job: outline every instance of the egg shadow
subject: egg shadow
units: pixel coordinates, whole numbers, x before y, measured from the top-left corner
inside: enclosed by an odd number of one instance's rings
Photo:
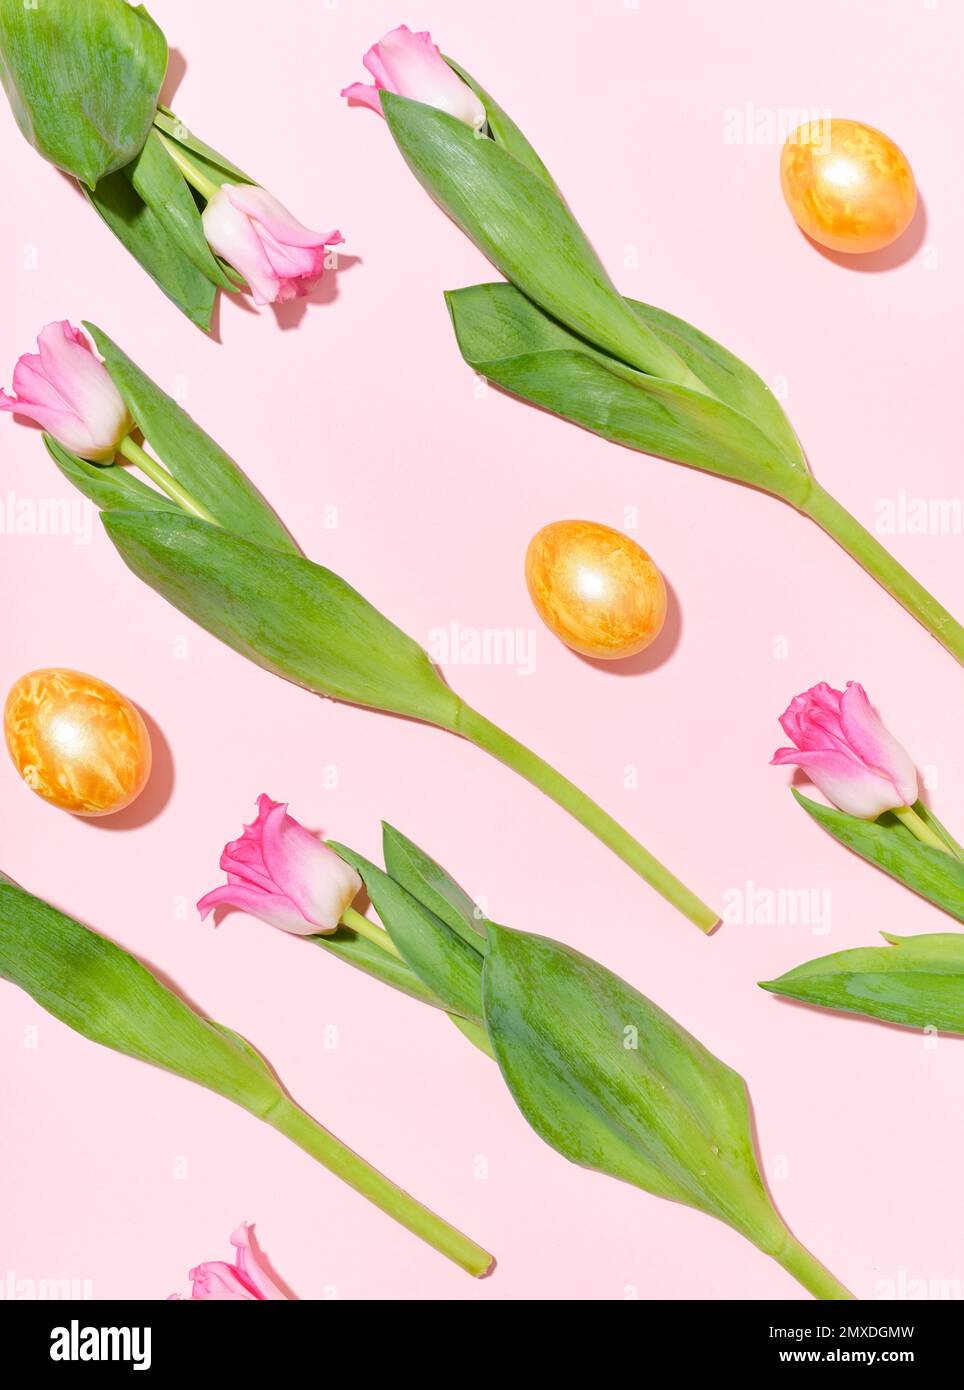
[[[663,665],[675,652],[682,635],[682,610],[674,588],[664,577],[667,604],[664,624],[658,636],[650,645],[634,656],[622,659],[605,659],[586,656],[578,652],[574,653],[580,661],[609,675],[625,677],[644,675]]]
[[[175,766],[169,743],[155,720],[142,707],[136,706],[147,728],[151,743],[152,755],[151,772],[145,789],[132,804],[116,814],[100,817],[76,817],[86,824],[100,830],[115,831],[127,831],[140,828],[154,820],[167,805],[172,794],[175,781]]]
[[[865,253],[845,253],[823,246],[805,233],[800,232],[824,258],[847,270],[865,273],[882,273],[896,269],[910,261],[920,249],[926,237],[928,222],[926,206],[922,197],[918,194],[917,206],[908,228],[890,245],[875,252]]]

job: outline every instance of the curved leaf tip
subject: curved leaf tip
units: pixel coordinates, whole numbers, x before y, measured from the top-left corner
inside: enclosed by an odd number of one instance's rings
[[[45,159],[72,175],[90,190],[134,159],[147,140],[167,66],[168,48],[165,36],[143,5],[131,6],[124,0],[41,0],[41,4],[18,0],[5,0],[0,11],[0,75],[22,134]]]

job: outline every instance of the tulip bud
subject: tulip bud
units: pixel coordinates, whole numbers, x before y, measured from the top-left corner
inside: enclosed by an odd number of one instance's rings
[[[258,800],[258,818],[244,829],[241,838],[226,845],[219,864],[228,874],[227,884],[208,893],[196,904],[203,920],[219,904],[239,908],[275,927],[300,935],[335,932],[346,909],[363,886],[358,874],[316,836],[287,814],[287,806],[262,794]]]
[[[39,354],[23,354],[18,360],[13,373],[14,397],[0,390],[0,410],[23,415],[40,425],[55,440],[82,459],[94,462],[109,462],[134,424],[122,397],[103,364],[98,360],[83,333],[66,321],[49,323],[38,336]]]
[[[251,1245],[248,1223],[242,1223],[229,1239],[236,1249],[234,1266],[222,1261],[206,1261],[188,1272],[193,1286],[191,1296],[192,1300],[252,1301],[266,1301],[287,1300],[287,1296],[271,1277],[261,1254]]]
[[[794,699],[780,718],[781,726],[797,747],[777,749],[770,763],[777,765],[795,764],[805,769],[816,786],[841,810],[860,819],[873,820],[885,812],[914,804],[918,796],[917,774],[911,757],[886,729],[871,706],[862,685],[849,681],[843,693],[822,682]]]
[[[355,83],[342,90],[341,96],[359,101],[382,115],[379,92],[384,90],[440,109],[478,131],[486,122],[486,111],[479,97],[448,65],[428,32],[415,33],[403,25],[387,34],[366,53],[362,63],[375,79],[374,85]]]
[[[343,238],[338,230],[320,235],[307,229],[270,193],[256,185],[224,183],[210,199],[202,216],[204,234],[213,251],[237,270],[248,283],[256,303],[261,304],[287,301],[310,293],[322,277],[328,247],[342,243]]]

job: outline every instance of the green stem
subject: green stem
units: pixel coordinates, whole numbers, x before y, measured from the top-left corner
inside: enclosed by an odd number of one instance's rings
[[[262,1118],[391,1217],[475,1277],[482,1277],[492,1268],[494,1261],[490,1254],[409,1195],[348,1148],[285,1096],[277,1102]]]
[[[924,820],[910,805],[893,809],[893,813],[910,832],[921,842],[946,854],[950,851],[944,842],[927,824]]]
[[[215,525],[219,524],[210,512],[192,497],[161,464],[148,455],[143,448],[134,441],[131,436],[126,436],[118,446],[118,452],[141,470],[170,498],[182,508],[200,519]]]
[[[196,189],[208,203],[220,191],[219,185],[206,174],[187,154],[183,146],[169,138],[155,126],[155,131],[172,159],[190,185]]]
[[[799,509],[812,518],[847,551],[962,664],[964,664],[964,628],[855,518],[818,484],[814,482],[806,500]]]
[[[964,863],[964,847],[958,842],[947,828],[937,818],[924,802],[919,799],[914,803],[913,808],[920,818],[924,820],[930,830],[937,835],[942,842],[944,849]]]
[[[711,931],[719,921],[719,915],[697,897],[619,824],[575,785],[526,747],[461,701],[453,729],[510,767],[541,790],[573,816],[691,921],[705,932]]]
[[[401,954],[388,932],[349,905],[341,917],[341,924],[348,928],[397,958],[402,959]]]
[[[853,1300],[855,1296],[799,1242],[791,1234],[782,1252],[773,1256],[798,1282],[819,1300]]]

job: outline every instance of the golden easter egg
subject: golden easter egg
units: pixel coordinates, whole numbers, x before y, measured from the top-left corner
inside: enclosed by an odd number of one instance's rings
[[[526,553],[525,574],[530,597],[543,623],[568,646],[585,656],[613,660],[632,656],[646,648],[659,634],[666,617],[666,588],[661,574],[645,550],[625,534],[603,524],[570,519],[545,525],[532,539]]]
[[[783,195],[798,226],[816,242],[835,251],[856,254],[878,251],[894,242],[909,227],[918,201],[914,176],[906,156],[888,136],[870,126],[846,119],[824,119],[804,124],[791,134],[782,150],[780,172]]]
[[[147,784],[152,760],[150,737],[141,714],[126,696],[96,677],[68,669],[52,668],[33,671],[20,678],[8,693],[4,711],[4,732],[9,753],[22,779],[38,795],[63,810],[85,817],[106,816],[121,810],[134,801]]]

